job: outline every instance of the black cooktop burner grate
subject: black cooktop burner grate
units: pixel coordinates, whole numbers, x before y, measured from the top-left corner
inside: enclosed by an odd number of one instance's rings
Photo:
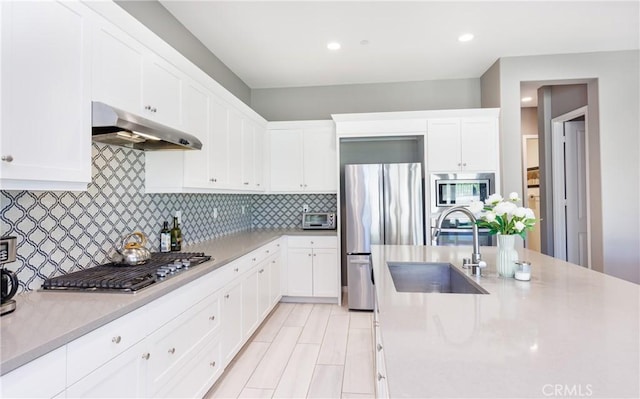
[[[151,259],[144,264],[134,266],[113,262],[93,267],[45,280],[42,287],[45,290],[75,291],[127,292],[132,293],[158,282],[163,281],[192,267],[212,258],[201,253],[174,253],[153,253]],[[189,266],[175,270],[171,273],[167,271],[166,276],[161,277],[157,274],[157,270],[169,265],[173,265],[175,261],[183,261],[188,260]]]

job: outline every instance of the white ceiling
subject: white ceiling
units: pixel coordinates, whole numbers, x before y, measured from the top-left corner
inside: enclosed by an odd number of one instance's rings
[[[342,1],[325,2],[311,1],[198,1],[160,0],[161,4],[171,13],[251,88],[270,88],[468,78],[479,78],[499,57],[638,49],[640,40],[639,1],[551,1],[472,1],[468,2],[440,1],[360,1],[356,2]],[[473,32],[475,40],[462,44],[457,41],[459,34]],[[328,41],[339,41],[343,46],[337,52],[325,48]],[[363,40],[369,40],[369,45],[359,44]]]

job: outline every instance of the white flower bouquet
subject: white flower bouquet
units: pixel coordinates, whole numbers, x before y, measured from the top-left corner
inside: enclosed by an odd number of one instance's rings
[[[528,230],[532,230],[536,221],[535,216],[532,210],[518,205],[521,201],[517,193],[514,192],[510,194],[508,199],[504,199],[500,194],[495,193],[489,196],[484,202],[480,201],[474,201],[469,206],[470,211],[476,215],[478,228],[489,228],[490,234],[514,235],[519,235],[524,239]]]

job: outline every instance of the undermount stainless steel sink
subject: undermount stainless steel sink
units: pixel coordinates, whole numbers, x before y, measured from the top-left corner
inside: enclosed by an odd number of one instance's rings
[[[394,262],[387,263],[397,292],[449,293],[470,294],[490,294],[472,280],[465,276],[463,272],[448,263],[423,263],[401,262]]]

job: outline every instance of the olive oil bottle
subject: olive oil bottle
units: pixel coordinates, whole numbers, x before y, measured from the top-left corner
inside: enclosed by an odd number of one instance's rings
[[[181,230],[179,226],[178,218],[174,216],[173,221],[173,227],[170,232],[171,244],[171,251],[181,251],[182,235]]]

